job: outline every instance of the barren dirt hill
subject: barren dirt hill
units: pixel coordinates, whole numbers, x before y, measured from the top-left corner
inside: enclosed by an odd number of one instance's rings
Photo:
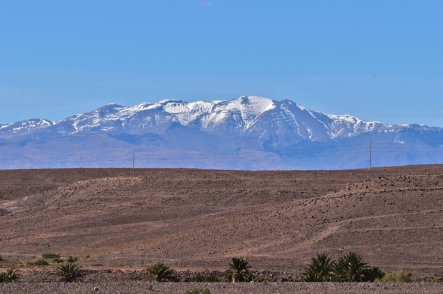
[[[397,268],[412,270],[417,276],[443,272],[443,166],[418,166],[412,167],[343,171],[310,171],[258,172],[173,169],[140,169],[133,175],[131,170],[119,169],[88,169],[0,171],[0,255],[25,259],[48,251],[79,256],[93,264],[128,266],[142,266],[160,259],[180,269],[223,269],[231,256],[247,256],[254,268],[299,273],[311,256],[324,251],[336,256],[351,249],[362,254],[367,262],[387,270]]]

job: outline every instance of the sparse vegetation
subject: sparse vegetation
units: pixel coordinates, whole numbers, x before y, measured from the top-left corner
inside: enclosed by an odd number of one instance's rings
[[[42,259],[40,259],[34,262],[28,262],[27,265],[30,266],[48,266],[49,264],[46,260]]]
[[[60,257],[60,255],[59,254],[51,253],[44,253],[43,255],[42,253],[42,258],[45,259],[59,259]]]
[[[93,263],[95,264],[91,264],[91,266],[97,267],[101,267],[104,265],[100,263]]]
[[[152,265],[147,269],[148,273],[148,278],[152,280],[157,280],[155,281],[162,282],[169,281],[172,279],[175,272],[174,270],[162,262],[158,262],[158,263]]]
[[[69,256],[66,260],[62,258],[61,257],[59,254],[49,252],[47,253],[43,253],[41,256],[42,258],[36,262],[32,263],[28,263],[29,265],[42,266],[49,265],[49,261],[54,264],[60,264],[66,261],[66,262],[70,263],[74,263],[78,261],[78,257],[75,257]],[[46,262],[47,264],[44,263]]]
[[[199,273],[194,277],[194,281],[197,282],[206,282],[211,283],[222,282],[222,279],[214,273],[204,274]]]
[[[52,260],[52,264],[53,263],[59,264],[64,262],[64,259],[60,258],[53,258]]]
[[[211,291],[208,289],[207,288],[203,289],[197,288],[193,288],[195,289],[189,290],[188,291],[184,293],[187,294],[211,294]]]
[[[236,257],[232,258],[232,263],[229,264],[229,268],[227,272],[227,279],[233,283],[238,282],[249,282],[253,280],[253,276],[251,272],[249,270],[250,266],[249,266],[247,261],[242,257]]]
[[[77,257],[70,256],[67,258],[67,262],[70,263],[74,263],[78,261],[80,259]]]
[[[81,267],[75,263],[69,262],[61,264],[57,267],[57,271],[58,275],[62,278],[63,281],[68,282],[72,282],[79,278],[81,274]]]
[[[403,271],[404,270],[400,270],[392,272],[386,273],[383,277],[376,279],[377,282],[386,283],[395,283],[412,282],[414,281],[414,277],[413,277],[412,273]]]
[[[16,270],[12,269],[9,269],[5,272],[0,274],[0,283],[14,282],[15,281],[19,278]]]

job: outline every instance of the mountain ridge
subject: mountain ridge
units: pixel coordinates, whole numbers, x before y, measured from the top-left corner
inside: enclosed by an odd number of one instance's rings
[[[443,129],[416,124],[398,125],[386,124],[376,121],[365,121],[351,115],[324,114],[310,109],[291,100],[276,100],[255,96],[241,96],[231,100],[197,101],[192,102],[170,99],[128,106],[111,103],[85,113],[73,115],[59,121],[52,121],[45,119],[35,119],[0,125],[0,151],[11,153],[11,148],[21,149],[27,157],[32,154],[25,165],[33,167],[35,161],[47,157],[48,150],[60,145],[71,153],[54,155],[56,159],[67,159],[66,167],[77,166],[75,159],[81,153],[83,157],[93,155],[89,163],[99,166],[104,165],[96,160],[101,151],[111,150],[117,154],[126,154],[131,151],[141,153],[148,158],[144,164],[156,167],[198,167],[209,168],[216,167],[240,169],[297,168],[320,168],[365,167],[367,159],[353,159],[348,164],[349,154],[342,155],[343,151],[350,149],[348,153],[368,151],[365,146],[371,139],[377,145],[388,149],[393,154],[380,160],[379,165],[397,165],[423,163],[440,163],[443,142]],[[226,164],[220,164],[220,159],[214,159],[217,155],[230,158]],[[0,162],[0,167],[11,167]],[[322,162],[324,155],[330,158]],[[22,167],[23,163],[12,166]],[[49,161],[43,166],[51,165]]]

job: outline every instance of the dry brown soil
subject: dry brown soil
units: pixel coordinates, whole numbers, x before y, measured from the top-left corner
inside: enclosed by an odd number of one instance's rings
[[[161,283],[139,282],[127,282],[85,283],[27,283],[5,284],[0,284],[0,293],[41,294],[55,293],[58,294],[112,294],[147,293],[152,294],[156,293],[177,294],[183,294],[191,290],[198,289],[202,290],[209,289],[211,294],[279,294],[289,293],[324,294],[371,294],[378,293],[391,294],[395,293],[408,294],[439,294],[443,293],[443,284],[431,283],[424,284],[420,283],[387,284],[367,283],[257,283],[253,284],[245,283],[230,284],[226,283]]]
[[[267,270],[290,273],[297,277],[311,257],[320,252],[326,252],[336,257],[351,250],[362,254],[368,263],[386,270],[403,269],[413,272],[417,278],[443,273],[443,166],[415,166],[364,170],[336,171],[266,171],[262,172],[179,169],[140,169],[133,175],[130,169],[80,169],[0,171],[0,254],[5,261],[0,261],[0,269],[35,259],[43,252],[52,252],[80,257],[81,264],[90,268],[114,268],[138,270],[155,261],[164,261],[179,270],[223,270],[232,256],[245,256],[255,270]]]

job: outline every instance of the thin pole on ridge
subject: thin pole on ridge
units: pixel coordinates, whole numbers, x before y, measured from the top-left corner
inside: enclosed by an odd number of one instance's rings
[[[370,140],[369,143],[369,167],[371,170],[372,166],[372,140]]]
[[[133,152],[132,162],[133,176],[135,176],[135,152]]]

